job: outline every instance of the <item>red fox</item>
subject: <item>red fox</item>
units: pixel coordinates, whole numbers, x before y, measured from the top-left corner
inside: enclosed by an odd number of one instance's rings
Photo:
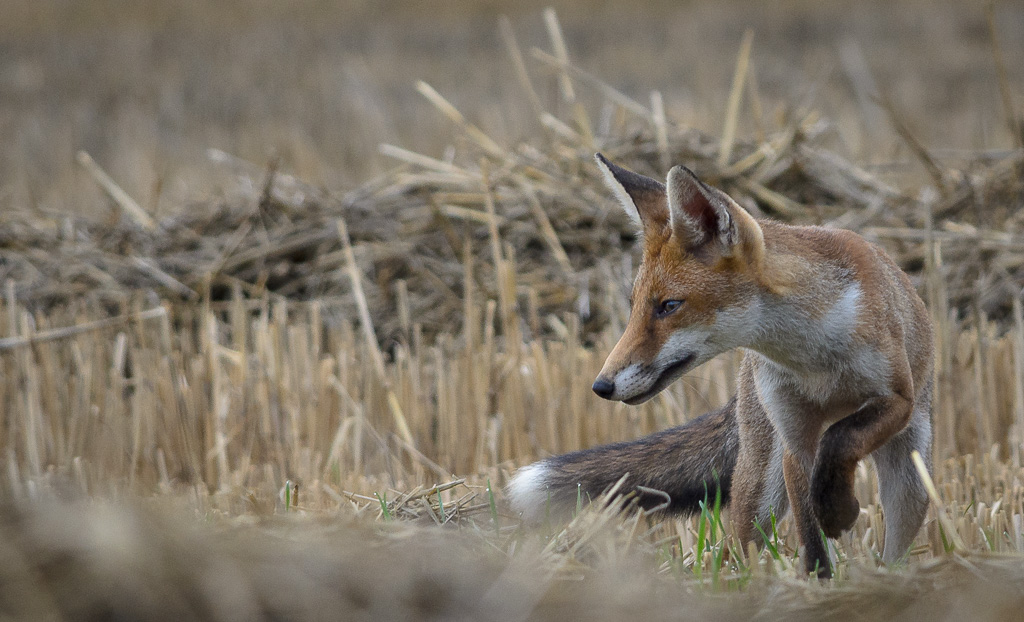
[[[596,161],[609,187],[641,232],[643,256],[632,291],[629,323],[592,386],[598,396],[631,404],[646,402],[686,372],[732,348],[744,348],[736,395],[728,405],[682,426],[635,440],[552,457],[521,469],[507,487],[512,506],[530,521],[575,503],[579,492],[595,497],[628,473],[626,490],[641,486],[669,494],[669,511],[689,513],[718,488],[730,508],[740,541],[764,544],[756,526],[768,531],[771,516],[792,513],[807,573],[832,576],[826,537],[835,538],[853,526],[861,510],[853,489],[856,464],[871,455],[876,465],[885,521],[883,561],[891,564],[905,556],[924,520],[929,501],[910,456],[917,449],[930,467],[933,349],[930,316],[909,279],[883,250],[850,231],[817,227],[799,227],[754,218],[725,193],[701,182],[690,170],[678,165],[668,173],[666,184],[621,168],[597,153]],[[664,505],[663,496],[638,493],[641,505]]]

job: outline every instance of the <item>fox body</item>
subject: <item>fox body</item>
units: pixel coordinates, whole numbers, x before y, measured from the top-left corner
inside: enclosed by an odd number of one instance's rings
[[[577,487],[594,496],[628,473],[627,486],[657,489],[670,495],[669,511],[692,512],[716,485],[730,505],[740,540],[762,544],[756,525],[766,530],[772,515],[792,514],[807,571],[830,577],[831,565],[822,534],[833,538],[852,527],[860,512],[853,488],[856,464],[871,455],[876,463],[885,521],[883,560],[890,564],[905,555],[924,520],[928,498],[910,456],[917,449],[930,466],[932,436],[930,407],[933,352],[930,318],[909,279],[881,249],[849,231],[816,227],[798,227],[754,218],[724,193],[699,181],[690,170],[677,166],[670,171],[665,184],[618,167],[598,154],[597,163],[620,203],[642,232],[642,260],[632,291],[630,321],[595,382],[592,389],[603,398],[637,405],[651,398],[689,370],[729,349],[744,348],[735,397],[726,407],[679,427],[640,439],[549,458],[520,470],[508,486],[512,505],[529,519],[576,500]],[[662,496],[640,494],[641,505],[664,504]]]

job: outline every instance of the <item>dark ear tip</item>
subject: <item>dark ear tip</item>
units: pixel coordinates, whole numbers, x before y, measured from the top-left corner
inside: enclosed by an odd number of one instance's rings
[[[602,153],[598,152],[594,155],[595,160],[607,166],[611,163],[609,161]]]
[[[690,169],[683,165],[675,165],[669,172],[669,176],[672,177],[685,176],[694,180],[700,181],[699,177]]]

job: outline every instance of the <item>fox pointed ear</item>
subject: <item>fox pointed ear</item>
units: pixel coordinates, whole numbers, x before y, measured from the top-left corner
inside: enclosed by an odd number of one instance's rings
[[[596,153],[595,160],[606,184],[615,195],[623,209],[641,231],[654,227],[663,227],[669,220],[665,186],[656,180],[620,167],[611,162],[600,153]]]
[[[726,194],[701,182],[692,171],[682,166],[676,166],[668,172],[667,193],[671,227],[674,234],[680,237],[686,247],[690,249],[706,248],[712,244],[715,253],[721,256],[730,257],[740,254],[751,264],[759,266],[764,256],[764,242],[761,227],[753,217]]]

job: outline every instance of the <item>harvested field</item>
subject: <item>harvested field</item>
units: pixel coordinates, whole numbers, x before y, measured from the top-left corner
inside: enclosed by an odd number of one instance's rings
[[[1024,605],[1024,312],[1024,137],[1020,104],[1024,17],[1011,5],[947,5],[920,19],[923,32],[959,32],[945,52],[990,99],[937,103],[893,84],[892,68],[871,63],[874,45],[894,45],[881,16],[851,15],[855,38],[832,50],[841,80],[803,75],[802,90],[821,88],[823,97],[796,99],[779,58],[812,55],[777,32],[830,32],[831,17],[803,2],[783,10],[756,9],[768,35],[738,27],[745,3],[694,4],[721,44],[706,64],[723,74],[705,99],[645,83],[677,76],[669,66],[643,73],[618,60],[605,76],[585,58],[594,45],[584,12],[521,8],[502,21],[492,6],[438,11],[457,44],[392,45],[380,54],[435,54],[415,67],[448,76],[447,90],[427,79],[406,82],[409,99],[389,109],[345,101],[346,125],[364,133],[330,133],[336,151],[303,150],[304,132],[284,123],[274,156],[240,146],[259,144],[263,117],[237,101],[245,119],[217,120],[232,104],[206,104],[217,132],[192,132],[172,154],[164,130],[147,133],[134,169],[119,149],[76,141],[63,165],[35,150],[50,134],[21,129],[0,166],[15,172],[0,196],[11,208],[0,215],[0,403],[5,407],[0,442],[6,468],[0,480],[0,612],[14,619],[623,619],[767,619],[857,615],[864,618],[1008,619]],[[872,464],[860,465],[856,487],[863,510],[854,530],[837,542],[837,577],[829,586],[803,581],[788,520],[781,520],[763,552],[746,559],[733,538],[727,510],[685,519],[646,514],[627,503],[584,506],[569,523],[526,527],[506,510],[501,489],[514,469],[544,456],[646,434],[692,418],[729,400],[739,355],[714,359],[642,407],[597,400],[589,386],[625,323],[636,238],[591,165],[595,150],[654,177],[683,162],[759,216],[854,229],[886,247],[916,283],[936,322],[935,470],[933,507],[904,568],[879,567],[883,526]],[[32,86],[33,69],[68,71],[31,33],[57,32],[112,64],[114,50],[95,44],[90,27],[148,50],[141,66],[126,61],[126,74],[180,60],[182,32],[204,40],[237,17],[210,13],[204,30],[161,10],[131,12],[112,24],[86,10],[73,17],[18,5],[7,28],[17,60],[0,66],[0,80]],[[281,30],[252,17],[256,34],[310,31],[299,50],[319,62],[316,78],[334,66],[320,56],[335,16],[298,2]],[[467,75],[486,74],[489,61],[501,59],[508,117],[500,121],[483,81],[451,79],[475,45],[490,51]],[[353,2],[354,21],[383,33],[418,32],[419,10],[403,8],[386,19]],[[117,147],[131,147],[125,117],[145,125],[169,113],[125,106],[104,122]],[[342,64],[356,98],[393,84],[357,64]],[[40,121],[48,111],[0,99],[0,122]],[[938,70],[909,26],[905,64]],[[252,70],[233,51],[215,57],[225,75]],[[958,120],[983,129],[971,140],[935,125]],[[94,112],[96,94],[80,84],[74,110]],[[644,60],[658,47],[640,36],[629,52]],[[260,49],[263,60],[288,47],[290,33]],[[98,90],[131,91],[136,85],[105,78]],[[593,32],[604,33],[621,14],[601,4],[607,14]],[[32,103],[51,87],[45,81],[19,95]],[[905,7],[892,16],[896,29],[915,21]],[[650,13],[680,20],[675,8],[655,3]],[[319,118],[304,107],[293,118],[271,106],[283,121]],[[435,143],[400,130],[429,126]],[[285,62],[267,70],[277,81],[290,75]],[[702,69],[691,84],[711,84]],[[480,43],[482,23],[494,40]]]

